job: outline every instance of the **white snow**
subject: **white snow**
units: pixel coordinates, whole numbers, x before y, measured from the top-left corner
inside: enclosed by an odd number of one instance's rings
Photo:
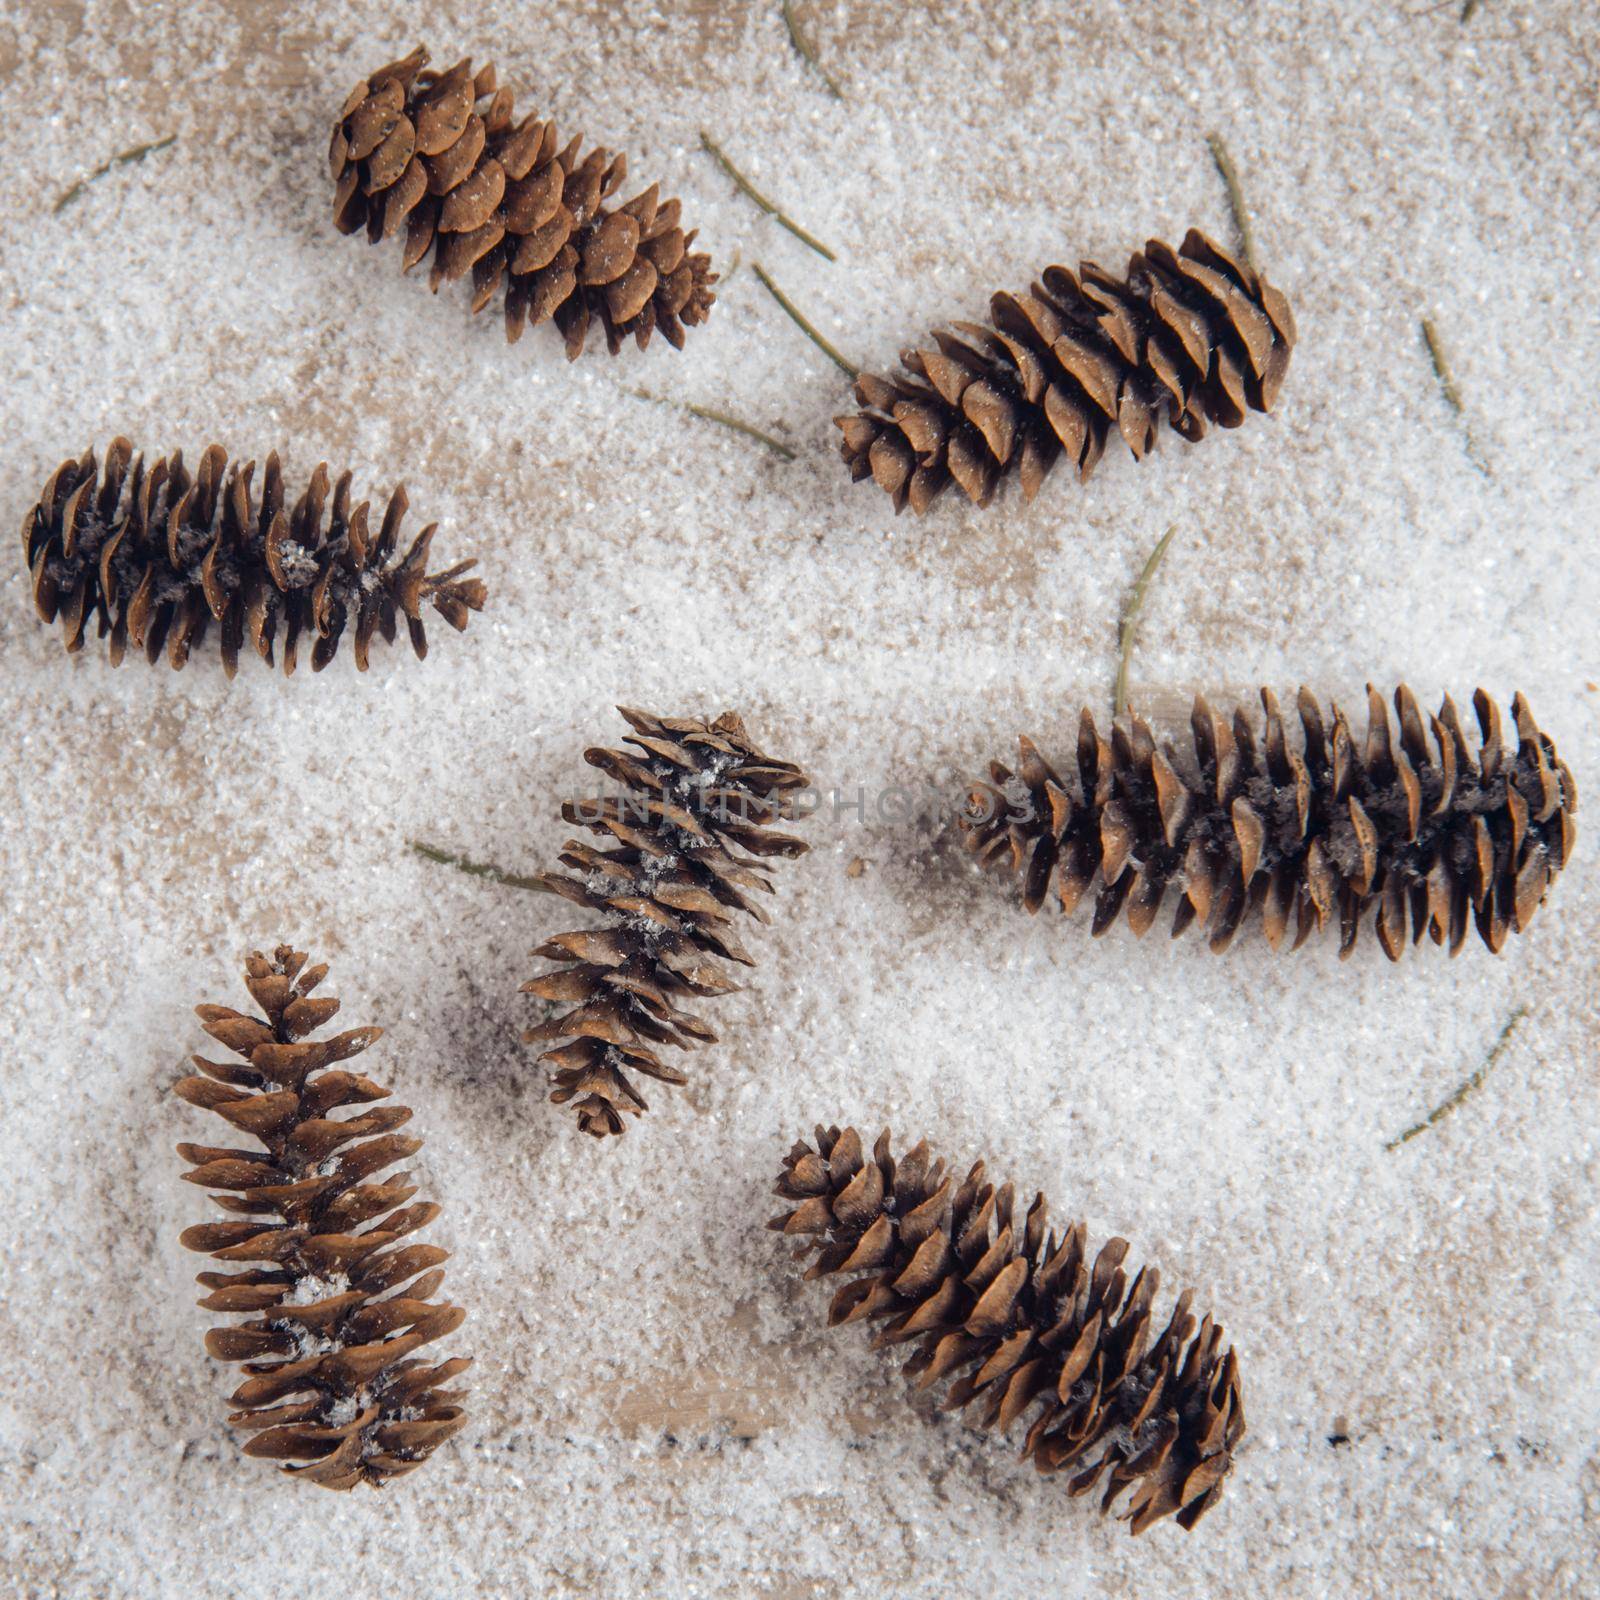
[[[311,1273],[296,1280],[291,1288],[278,1303],[282,1305],[300,1306],[317,1304],[348,1292],[350,1286],[348,1276],[342,1272],[336,1272],[325,1277]]]
[[[414,42],[402,9],[365,0],[199,0],[181,8],[29,0],[0,21],[5,188],[0,197],[0,472],[14,528],[57,461],[125,432],[145,451],[284,452],[291,501],[324,457],[379,508],[402,477],[440,565],[476,554],[493,594],[464,637],[432,622],[425,664],[400,643],[289,682],[248,660],[230,687],[208,647],[182,673],[65,654],[33,617],[15,543],[0,607],[6,733],[0,772],[0,1191],[12,1245],[0,1257],[0,1561],[16,1594],[283,1594],[327,1586],[482,1596],[1580,1596],[1600,1554],[1600,1242],[1595,1082],[1600,902],[1588,805],[1600,773],[1596,253],[1600,250],[1600,54],[1588,0],[1484,0],[1469,24],[1428,0],[1204,6],[804,3],[798,10],[848,98],[836,102],[791,48],[776,4],[430,6],[435,59],[491,55],[522,98],[627,155],[639,187],[658,177],[719,261],[743,260],[687,348],[567,362],[547,328],[508,348],[497,318],[331,227],[325,127],[354,81]],[[1200,688],[1221,705],[1304,683],[1356,710],[1364,685],[1528,697],[1585,791],[1577,861],[1505,955],[1336,958],[1336,938],[1289,957],[1243,936],[1229,954],[1034,919],[895,797],[950,794],[1025,731],[1064,755],[1084,703],[1106,722],[1120,605],[1156,540],[1180,529],[1150,590],[1129,681],[1135,705],[1172,727]],[[203,1039],[193,1004],[247,1005],[239,957],[284,938],[330,962],[343,1025],[387,1029],[360,1064],[416,1110],[417,1170],[467,1323],[438,1353],[471,1352],[471,1430],[385,1494],[332,1499],[243,1456],[224,1419],[239,1374],[206,1359],[183,1228],[214,1214],[171,1150],[227,1131],[168,1092]],[[927,1137],[1162,1267],[1158,1315],[1189,1282],[1239,1346],[1251,1434],[1223,1502],[1191,1537],[1166,1523],[1138,1541],[906,1388],[763,1229],[782,1152],[818,1119]],[[757,259],[849,357],[883,368],[935,321],[970,318],[1055,259],[1119,265],[1149,236],[1234,235],[1205,134],[1222,133],[1244,179],[1264,267],[1291,297],[1302,334],[1278,413],[1189,447],[1168,431],[1146,464],[1113,450],[1085,488],[1058,471],[1031,507],[1009,489],[983,514],[948,496],[920,522],[848,479],[834,447],[848,386],[761,289]],[[532,1072],[531,947],[584,919],[569,904],[452,872],[407,850],[416,838],[526,874],[555,867],[562,797],[596,792],[583,747],[624,737],[617,702],[675,715],[740,709],[757,739],[840,795],[802,826],[814,853],[775,865],[774,927],[740,930],[760,965],[703,1010],[721,1036],[618,1142],[582,1139]],[[840,256],[831,266],[754,209],[698,146],[700,128]],[[1530,1009],[1479,1092],[1396,1152],[1383,1149],[1474,1071],[1517,1006]],[[52,199],[106,155],[172,131],[177,145],[108,174],[57,216]],[[634,389],[731,412],[791,442],[795,462]],[[1440,392],[1418,326],[1436,319],[1487,474]]]

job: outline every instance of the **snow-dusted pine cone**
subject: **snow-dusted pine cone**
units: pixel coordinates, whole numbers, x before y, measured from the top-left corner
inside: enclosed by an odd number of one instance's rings
[[[1152,1317],[1159,1273],[1146,1267],[1129,1284],[1122,1266],[1128,1242],[1114,1237],[1091,1258],[1083,1225],[1048,1233],[1043,1195],[1019,1218],[1009,1183],[996,1190],[979,1161],[961,1181],[921,1143],[896,1160],[885,1129],[869,1157],[855,1129],[817,1128],[815,1147],[798,1141],[784,1160],[776,1192],[793,1206],[768,1227],[804,1241],[802,1253],[817,1252],[805,1276],[850,1275],[829,1305],[829,1326],[865,1320],[879,1323],[874,1347],[912,1346],[903,1370],[923,1389],[949,1381],[943,1409],[964,1410],[981,1426],[1005,1429],[1034,1407],[1022,1451],[1045,1473],[1068,1472],[1067,1493],[1087,1494],[1104,1478],[1103,1513],[1128,1489],[1120,1510],[1135,1535],[1169,1513],[1187,1530],[1217,1501],[1245,1427],[1236,1357],[1209,1314],[1196,1326],[1187,1289],[1178,1298],[1164,1329]]]
[[[613,355],[630,334],[642,350],[656,331],[681,348],[687,328],[704,322],[715,299],[709,255],[690,250],[696,235],[679,227],[680,205],[653,186],[621,205],[607,206],[626,175],[626,158],[598,148],[581,157],[581,135],[559,149],[555,124],[530,115],[514,122],[514,96],[497,85],[492,63],[474,75],[469,58],[442,73],[426,70],[429,54],[420,47],[404,59],[382,67],[352,91],[333,129],[330,153],[336,227],[349,234],[363,227],[374,244],[406,228],[403,268],[407,272],[433,249],[432,289],[472,272],[474,313],[504,289],[507,338],[515,343],[525,326],[554,318],[571,360],[582,351],[591,323],[599,323]]]
[[[1294,918],[1293,948],[1337,917],[1346,954],[1370,911],[1382,949],[1394,960],[1425,934],[1457,953],[1472,923],[1489,949],[1498,951],[1511,931],[1523,932],[1571,854],[1575,838],[1576,785],[1520,693],[1513,702],[1516,750],[1506,745],[1498,707],[1481,689],[1473,697],[1481,735],[1474,751],[1447,695],[1437,716],[1425,718],[1407,687],[1395,691],[1398,740],[1382,697],[1368,688],[1368,732],[1360,744],[1337,705],[1326,723],[1315,698],[1302,688],[1296,708],[1303,735],[1292,742],[1273,693],[1261,690],[1265,716],[1260,735],[1242,707],[1229,723],[1197,698],[1189,743],[1157,745],[1149,726],[1136,715],[1114,724],[1109,744],[1082,711],[1074,765],[1059,771],[1025,738],[1017,770],[991,763],[990,781],[973,786],[961,827],[982,864],[1020,873],[1025,908],[1036,912],[1051,887],[1067,913],[1098,882],[1091,932],[1101,934],[1124,912],[1136,935],[1150,928],[1169,889],[1177,893],[1174,936],[1196,921],[1208,930],[1212,949],[1224,949],[1247,915],[1259,909],[1268,939],[1276,949]]]
[[[605,915],[604,925],[556,935],[534,952],[561,965],[523,985],[523,991],[564,1008],[526,1033],[527,1042],[556,1044],[539,1058],[554,1069],[552,1101],[574,1103],[580,1129],[596,1136],[623,1133],[625,1117],[648,1109],[630,1072],[678,1085],[688,1080],[656,1052],[662,1046],[688,1050],[717,1037],[700,1017],[681,1007],[686,998],[724,994],[737,988],[721,963],[755,964],[732,932],[735,914],[771,921],[754,896],[774,892],[762,860],[797,857],[809,847],[770,825],[794,815],[792,800],[809,782],[799,767],[762,754],[732,711],[710,721],[658,717],[619,707],[634,732],[627,740],[636,750],[590,748],[584,759],[624,788],[620,796],[565,802],[562,818],[599,836],[610,849],[568,840],[559,859],[575,875],[547,874],[538,881],[552,893]]]
[[[22,539],[38,616],[47,623],[60,619],[68,652],[81,650],[88,622],[94,618],[116,665],[130,644],[154,664],[164,651],[172,667],[181,668],[215,622],[223,668],[231,679],[245,641],[270,665],[281,625],[283,671],[293,673],[300,638],[310,638],[313,671],[329,664],[348,630],[356,666],[365,671],[374,633],[392,643],[403,616],[417,657],[427,654],[423,607],[431,607],[459,632],[487,599],[482,581],[464,576],[476,563],[469,560],[430,575],[427,562],[436,525],[429,525],[400,553],[400,527],[408,505],[403,486],[393,492],[378,529],[369,528],[367,501],[351,507],[351,473],[343,473],[331,490],[326,464],[318,465],[305,492],[289,506],[276,452],[267,458],[259,506],[252,491],[253,462],[229,466],[226,451],[213,443],[191,476],[179,452],[146,465],[127,439],[114,439],[98,474],[93,450],[58,467],[23,523]]]
[[[196,1008],[207,1032],[246,1064],[193,1058],[202,1073],[176,1085],[180,1098],[213,1111],[265,1148],[260,1151],[180,1143],[179,1154],[194,1165],[185,1180],[222,1193],[212,1196],[233,1217],[188,1228],[180,1242],[242,1270],[203,1272],[197,1280],[210,1291],[200,1306],[248,1319],[210,1330],[205,1348],[215,1359],[245,1363],[230,1423],[253,1434],[244,1453],[287,1463],[284,1470],[331,1489],[376,1485],[412,1470],[466,1423],[457,1394],[443,1387],[470,1364],[462,1357],[431,1365],[414,1353],[459,1327],[463,1310],[437,1299],[447,1252],[435,1246],[401,1242],[435,1218],[436,1203],[406,1204],[417,1192],[408,1172],[377,1176],[419,1149],[421,1140],[394,1132],[411,1118],[405,1106],[379,1107],[340,1119],[335,1109],[385,1099],[390,1091],[337,1065],[362,1053],[383,1031],[368,1025],[317,1041],[308,1037],[338,1011],[337,999],[311,997],[328,969],[284,945],[269,955],[251,954],[244,980],[262,1016],[210,1004]]]
[[[1086,261],[1075,276],[1066,266],[1048,266],[1028,293],[994,295],[989,324],[959,323],[933,333],[933,345],[903,353],[904,376],[861,375],[854,389],[860,411],[835,419],[843,432],[842,453],[856,482],[870,476],[902,508],[923,512],[953,479],[977,505],[988,504],[1000,477],[1015,471],[1029,500],[1062,454],[1084,479],[1092,472],[1114,427],[1138,459],[1154,447],[1163,406],[1174,429],[1191,442],[1203,436],[1207,418],[1226,428],[1241,424],[1249,410],[1270,411],[1287,370],[1296,328],[1285,296],[1205,236],[1191,229],[1178,251],[1156,239],[1132,257],[1124,278]]]

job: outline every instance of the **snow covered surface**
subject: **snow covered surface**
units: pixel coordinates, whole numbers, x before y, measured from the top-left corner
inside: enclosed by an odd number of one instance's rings
[[[1262,682],[1339,696],[1407,679],[1424,699],[1523,689],[1589,795],[1600,776],[1600,437],[1593,426],[1600,55],[1588,0],[1484,0],[1464,26],[1455,0],[1192,6],[810,3],[799,13],[847,96],[837,101],[791,48],[776,4],[373,4],[23,0],[1,21],[0,478],[14,520],[60,458],[125,432],[146,450],[286,451],[295,485],[324,457],[376,497],[402,476],[442,555],[478,554],[493,598],[467,635],[286,681],[260,666],[113,669],[34,624],[15,545],[0,609],[1,767],[0,1461],[6,1594],[761,1596],[1575,1595],[1590,1593],[1600,1548],[1600,1260],[1595,1201],[1599,887],[1584,813],[1578,860],[1505,955],[1273,954],[1249,937],[1229,954],[1028,918],[937,829],[876,811],[874,795],[974,771],[1025,730],[1060,748],[1082,704],[1107,707],[1119,606],[1162,529],[1180,529],[1150,595],[1131,676],[1134,703],[1171,722],[1198,688],[1229,704]],[[467,1325],[451,1346],[475,1353],[471,1431],[385,1495],[325,1496],[239,1455],[178,1232],[208,1213],[171,1146],[218,1130],[172,1096],[204,1000],[243,1004],[239,956],[284,937],[330,961],[347,1020],[387,1026],[371,1065],[413,1107]],[[988,1438],[926,1414],[858,1331],[824,1332],[825,1292],[798,1284],[763,1223],[781,1150],[818,1118],[883,1125],[1009,1176],[1198,1289],[1240,1347],[1251,1432],[1223,1504],[1189,1537],[1168,1522],[1135,1543]],[[1279,414],[1190,448],[1169,433],[1146,465],[1114,452],[1085,489],[1058,473],[1030,508],[1012,491],[982,514],[949,497],[919,523],[846,479],[833,447],[846,384],[756,282],[756,258],[852,357],[880,368],[932,321],[971,315],[1054,259],[1106,261],[1193,224],[1233,238],[1207,132],[1232,148],[1269,275],[1291,295],[1302,335]],[[549,1105],[519,1038],[532,945],[565,922],[561,904],[463,876],[408,852],[415,837],[531,872],[554,860],[585,745],[618,737],[617,701],[672,713],[740,708],[766,745],[868,807],[815,819],[746,992],[710,1006],[723,1037],[624,1139],[596,1148]],[[731,280],[687,348],[567,363],[548,329],[521,343],[330,226],[325,124],[356,79],[418,38],[422,11],[436,60],[492,56],[519,91],[677,193]],[[831,266],[756,212],[697,146],[701,127],[840,255]],[[1478,1093],[1398,1151],[1384,1144],[1456,1089],[1520,1005],[1529,1010]],[[179,141],[52,214],[51,199],[107,155],[174,131]],[[738,413],[793,442],[795,462],[633,390]],[[1435,317],[1467,409],[1446,406],[1418,330]]]

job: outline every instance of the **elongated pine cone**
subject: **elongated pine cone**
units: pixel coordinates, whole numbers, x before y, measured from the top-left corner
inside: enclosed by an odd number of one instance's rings
[[[411,1119],[405,1107],[381,1107],[339,1120],[329,1114],[337,1107],[387,1098],[389,1091],[366,1077],[334,1066],[361,1053],[383,1030],[363,1026],[317,1042],[306,1038],[339,1010],[337,999],[310,997],[328,969],[281,945],[270,955],[247,958],[245,982],[263,1017],[209,1004],[196,1008],[207,1033],[249,1065],[192,1058],[202,1073],[176,1085],[182,1099],[212,1110],[266,1148],[260,1151],[179,1144],[179,1154],[194,1165],[185,1180],[225,1193],[212,1196],[234,1218],[191,1227],[180,1238],[184,1246],[245,1269],[199,1274],[207,1310],[243,1314],[251,1320],[210,1330],[205,1349],[219,1361],[242,1361],[247,1378],[233,1395],[232,1424],[253,1434],[244,1453],[287,1463],[284,1470],[331,1489],[378,1485],[412,1470],[466,1423],[458,1394],[443,1387],[471,1363],[463,1357],[430,1365],[413,1353],[458,1328],[463,1309],[436,1299],[448,1253],[436,1246],[396,1243],[427,1225],[440,1211],[436,1204],[405,1205],[417,1191],[408,1173],[375,1176],[420,1148],[421,1140],[393,1132]]]
[[[568,1040],[539,1057],[553,1069],[552,1102],[574,1102],[580,1130],[599,1137],[624,1132],[623,1118],[649,1109],[629,1072],[680,1085],[687,1077],[657,1054],[658,1045],[690,1050],[717,1037],[700,1017],[680,1007],[686,997],[721,995],[736,989],[722,963],[755,964],[731,930],[735,912],[768,924],[771,918],[751,894],[774,892],[762,860],[798,857],[808,848],[800,839],[771,830],[771,823],[794,816],[793,799],[809,782],[799,767],[761,754],[734,712],[712,721],[661,718],[619,707],[634,732],[626,741],[636,750],[590,748],[584,758],[625,790],[620,796],[567,801],[562,819],[602,838],[606,849],[569,839],[559,860],[576,875],[546,874],[537,881],[550,892],[607,916],[605,926],[557,935],[534,952],[561,965],[521,986],[524,992],[565,1007],[525,1034],[530,1044]]]
[[[1213,950],[1225,949],[1247,914],[1259,908],[1268,940],[1277,949],[1294,917],[1294,949],[1336,914],[1347,955],[1370,908],[1383,950],[1398,961],[1410,932],[1459,952],[1472,919],[1485,945],[1499,952],[1510,930],[1523,931],[1574,848],[1575,782],[1519,693],[1513,703],[1518,748],[1506,747],[1498,707],[1481,689],[1473,696],[1481,737],[1471,750],[1450,697],[1426,720],[1405,685],[1395,692],[1398,744],[1382,697],[1368,686],[1368,732],[1361,746],[1336,705],[1328,726],[1313,695],[1300,690],[1301,749],[1292,748],[1274,694],[1261,690],[1266,720],[1260,740],[1243,708],[1227,723],[1198,697],[1191,716],[1192,742],[1182,750],[1156,740],[1139,716],[1116,722],[1107,744],[1086,709],[1080,718],[1075,775],[1061,776],[1025,737],[1017,772],[994,762],[988,783],[973,786],[960,825],[982,864],[1021,873],[1025,908],[1037,911],[1051,885],[1067,913],[1098,880],[1091,932],[1102,934],[1124,909],[1136,935],[1152,926],[1169,887],[1178,891],[1173,936],[1197,921],[1208,929]]]
[[[1024,295],[995,294],[988,325],[961,322],[932,333],[935,348],[910,349],[900,356],[906,376],[861,375],[853,391],[861,410],[836,419],[854,482],[870,476],[902,508],[923,513],[953,478],[976,504],[987,505],[1001,476],[1015,470],[1030,501],[1063,451],[1084,480],[1092,473],[1115,426],[1138,459],[1154,447],[1162,404],[1174,429],[1191,442],[1203,436],[1206,418],[1228,428],[1242,424],[1249,409],[1268,412],[1277,399],[1295,339],[1294,319],[1284,295],[1196,230],[1190,230],[1178,252],[1156,239],[1132,256],[1125,279],[1085,261],[1076,276],[1065,266],[1050,266]]]
[[[407,500],[403,486],[394,490],[378,531],[369,530],[367,501],[351,509],[350,472],[334,484],[329,525],[322,526],[331,484],[323,463],[293,508],[286,503],[278,455],[268,455],[259,507],[251,491],[255,462],[229,465],[226,451],[213,443],[191,476],[178,451],[147,466],[125,437],[113,440],[99,474],[93,449],[57,468],[23,523],[22,537],[37,613],[46,624],[60,618],[68,652],[81,650],[89,618],[96,618],[113,664],[119,664],[130,642],[154,665],[164,650],[172,667],[181,668],[215,621],[225,673],[231,678],[246,639],[270,667],[280,624],[284,673],[293,673],[300,637],[310,636],[313,671],[332,661],[348,628],[357,668],[366,670],[373,633],[392,643],[403,615],[417,657],[427,654],[423,607],[430,606],[459,631],[487,599],[482,581],[461,576],[477,564],[470,560],[430,575],[426,563],[437,524],[425,527],[402,555],[396,553]]]
[[[804,1276],[853,1275],[832,1297],[829,1326],[866,1320],[880,1323],[873,1347],[914,1346],[903,1370],[924,1390],[954,1376],[942,1399],[943,1410],[967,1410],[979,1426],[1006,1429],[1037,1403],[1022,1449],[1042,1473],[1069,1471],[1068,1494],[1086,1494],[1105,1476],[1101,1512],[1133,1486],[1121,1512],[1135,1535],[1169,1513],[1189,1530],[1219,1497],[1245,1426],[1236,1358],[1209,1314],[1197,1327],[1185,1289],[1159,1335],[1150,1313],[1160,1275],[1143,1268],[1129,1286],[1122,1264],[1129,1244],[1113,1237],[1091,1262],[1082,1223],[1061,1235],[1046,1231],[1046,1201],[1041,1193],[1018,1219],[1010,1183],[996,1190],[979,1161],[959,1183],[922,1142],[896,1161],[885,1129],[869,1158],[855,1129],[817,1128],[815,1148],[801,1141],[785,1157],[776,1192],[795,1206],[767,1226],[804,1240],[800,1254],[817,1253]]]
[[[555,123],[529,115],[514,123],[514,95],[497,84],[493,64],[474,75],[469,58],[441,73],[425,70],[429,52],[422,48],[376,71],[350,94],[333,130],[330,153],[336,227],[348,234],[364,227],[373,244],[406,228],[402,270],[409,271],[433,248],[432,289],[472,272],[474,314],[505,288],[506,337],[515,343],[524,327],[553,317],[572,360],[582,351],[591,322],[599,321],[613,355],[631,333],[642,350],[656,330],[681,349],[685,328],[704,322],[715,299],[709,255],[690,250],[696,233],[681,230],[679,201],[660,201],[656,184],[618,207],[606,205],[626,177],[626,158],[598,148],[580,159],[581,135],[559,150]]]

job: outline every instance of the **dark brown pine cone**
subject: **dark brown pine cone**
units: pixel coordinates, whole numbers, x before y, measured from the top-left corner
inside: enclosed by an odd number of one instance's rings
[[[1523,931],[1574,848],[1577,795],[1573,779],[1519,693],[1512,707],[1519,740],[1514,754],[1505,745],[1498,708],[1481,689],[1473,697],[1482,738],[1470,749],[1450,697],[1426,723],[1407,687],[1396,690],[1398,745],[1382,698],[1368,686],[1368,732],[1362,746],[1335,705],[1330,729],[1310,692],[1300,690],[1301,750],[1291,747],[1274,694],[1261,690],[1266,722],[1260,740],[1243,708],[1229,725],[1197,698],[1190,746],[1161,745],[1138,716],[1114,724],[1109,745],[1083,710],[1078,733],[1076,774],[1062,777],[1025,738],[1018,771],[992,763],[989,783],[973,786],[961,826],[982,864],[1021,873],[1026,909],[1038,910],[1052,882],[1065,912],[1098,880],[1091,932],[1102,934],[1124,909],[1136,935],[1152,926],[1169,887],[1178,891],[1173,936],[1197,921],[1208,929],[1213,950],[1225,949],[1246,915],[1259,907],[1268,940],[1277,949],[1294,915],[1294,949],[1337,914],[1347,955],[1370,908],[1382,949],[1397,961],[1410,934],[1461,949],[1471,916],[1485,945],[1498,952],[1511,930]]]
[[[800,1253],[818,1252],[804,1276],[852,1275],[832,1297],[829,1326],[869,1319],[881,1323],[873,1346],[913,1345],[904,1369],[925,1390],[952,1376],[942,1408],[968,1411],[979,1426],[1005,1429],[1037,1403],[1022,1450],[1043,1473],[1069,1471],[1068,1494],[1089,1493],[1104,1475],[1103,1513],[1132,1485],[1121,1512],[1135,1535],[1168,1513],[1189,1530],[1218,1498],[1245,1429],[1236,1358],[1209,1314],[1196,1328],[1186,1289],[1159,1334],[1150,1314],[1160,1276],[1153,1267],[1141,1270],[1129,1286],[1122,1265],[1128,1242],[1115,1237],[1091,1260],[1082,1223],[1060,1236],[1046,1230],[1046,1201],[1039,1194],[1022,1219],[1014,1216],[1012,1185],[994,1189],[979,1161],[959,1183],[921,1142],[896,1162],[885,1129],[868,1159],[855,1129],[816,1129],[816,1148],[798,1141],[784,1161],[776,1192],[796,1207],[767,1224],[776,1231],[807,1238]]]
[[[580,1129],[597,1137],[624,1132],[624,1117],[649,1109],[628,1072],[682,1085],[686,1075],[660,1058],[656,1046],[690,1049],[717,1037],[700,1017],[681,1008],[686,997],[721,995],[736,989],[721,961],[755,964],[731,931],[734,912],[768,923],[771,919],[750,894],[774,892],[761,859],[798,857],[808,848],[800,839],[771,830],[772,822],[794,817],[793,798],[809,784],[800,767],[761,754],[734,712],[710,721],[661,718],[619,707],[634,732],[627,740],[636,750],[590,748],[584,759],[623,787],[622,796],[564,802],[562,819],[601,837],[608,849],[568,840],[559,860],[577,876],[543,875],[542,888],[607,916],[604,926],[554,936],[535,952],[561,966],[523,985],[523,991],[565,1007],[526,1033],[527,1043],[569,1040],[539,1057],[553,1068],[553,1102],[574,1102]]]
[[[507,337],[515,343],[526,321],[536,325],[553,316],[571,360],[582,351],[591,321],[599,321],[613,355],[631,333],[642,350],[655,330],[681,349],[685,328],[704,322],[715,299],[709,255],[690,251],[696,234],[679,228],[680,202],[660,202],[656,185],[619,206],[606,206],[626,175],[626,158],[598,148],[580,159],[581,136],[558,150],[555,123],[529,115],[514,123],[514,96],[497,85],[492,64],[474,75],[469,58],[441,73],[425,70],[429,53],[422,48],[376,72],[351,93],[334,128],[330,151],[337,227],[348,234],[364,226],[372,243],[407,228],[402,270],[410,271],[433,247],[432,289],[473,272],[473,312],[483,309],[504,284]]]
[[[1063,451],[1085,480],[1099,460],[1114,425],[1138,459],[1154,447],[1162,405],[1174,429],[1191,442],[1203,436],[1206,418],[1228,428],[1241,424],[1249,409],[1271,410],[1288,367],[1296,330],[1286,297],[1206,237],[1191,229],[1177,253],[1157,239],[1132,256],[1125,279],[1085,262],[1076,276],[1064,266],[1049,266],[1025,295],[995,294],[989,324],[957,323],[932,335],[935,346],[902,353],[903,376],[861,375],[854,390],[861,411],[837,419],[853,481],[871,476],[893,499],[897,513],[908,503],[920,514],[953,478],[976,504],[987,505],[1001,476],[1015,470],[1030,501]]]
[[[173,668],[180,668],[217,622],[222,663],[231,679],[245,639],[270,666],[280,623],[285,674],[294,672],[300,636],[312,637],[311,665],[318,671],[332,660],[348,627],[357,668],[365,671],[374,632],[392,643],[403,615],[417,656],[427,654],[422,608],[429,605],[459,631],[488,594],[481,580],[461,576],[477,564],[470,560],[430,575],[426,564],[436,525],[425,527],[402,556],[395,553],[407,502],[403,486],[394,490],[379,530],[369,530],[367,501],[351,509],[348,471],[334,484],[330,523],[322,527],[330,487],[326,464],[318,466],[307,489],[291,509],[286,502],[278,455],[268,455],[259,507],[252,494],[253,462],[229,467],[226,451],[213,443],[191,476],[179,451],[146,467],[126,438],[116,438],[97,477],[94,450],[57,468],[23,523],[22,538],[38,615],[46,624],[60,618],[68,652],[81,650],[87,621],[96,618],[113,664],[119,664],[130,641],[153,665],[164,649]]]
[[[457,1329],[465,1316],[460,1307],[437,1301],[447,1252],[435,1246],[395,1243],[429,1224],[440,1210],[436,1204],[405,1205],[417,1190],[408,1173],[375,1176],[420,1148],[421,1140],[392,1132],[412,1116],[405,1107],[382,1107],[339,1120],[329,1114],[337,1107],[387,1098],[389,1092],[365,1076],[332,1067],[361,1053],[383,1030],[369,1025],[314,1042],[306,1037],[336,1014],[338,1000],[309,998],[328,969],[281,945],[268,958],[256,952],[246,960],[246,985],[264,1017],[207,1004],[196,1008],[207,1033],[249,1065],[192,1058],[204,1074],[179,1081],[178,1096],[215,1112],[265,1147],[264,1151],[179,1144],[187,1181],[225,1192],[212,1197],[237,1218],[190,1227],[181,1244],[244,1270],[200,1273],[206,1310],[243,1314],[250,1320],[210,1330],[205,1349],[219,1361],[242,1361],[247,1378],[233,1395],[232,1424],[253,1434],[244,1453],[287,1463],[284,1470],[331,1489],[376,1486],[413,1469],[466,1423],[458,1394],[442,1387],[471,1364],[465,1357],[430,1365],[412,1353]]]

